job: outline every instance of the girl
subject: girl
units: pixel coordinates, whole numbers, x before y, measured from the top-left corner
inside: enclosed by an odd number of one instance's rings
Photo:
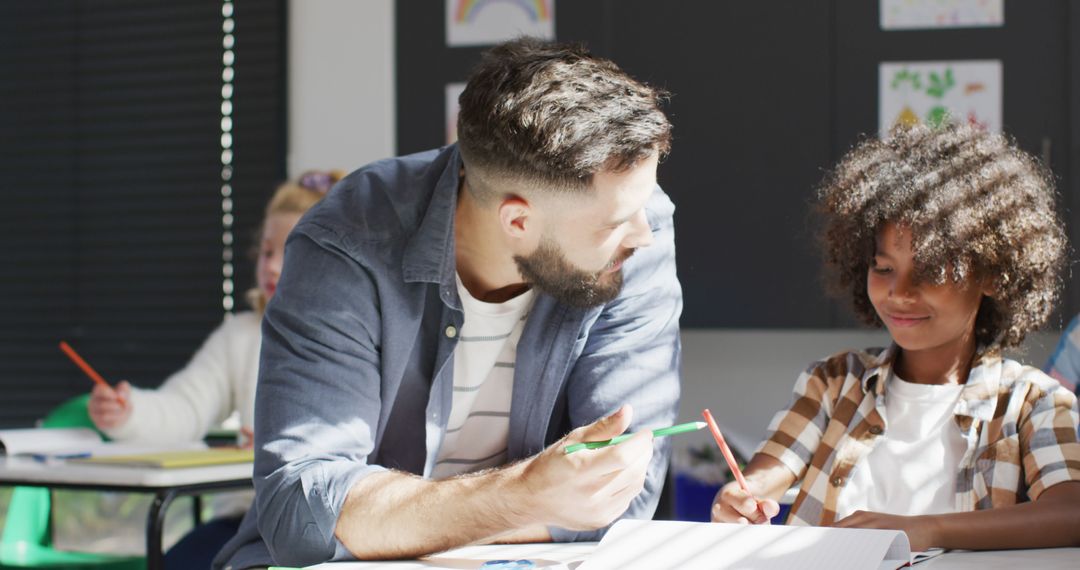
[[[839,286],[850,294],[857,314],[869,324],[886,327],[894,343],[889,348],[843,352],[811,365],[796,381],[794,403],[771,422],[769,435],[745,471],[753,498],[731,484],[721,489],[713,503],[713,521],[763,523],[778,512],[777,500],[794,482],[802,482],[788,520],[790,524],[899,529],[908,533],[913,548],[1003,549],[1080,545],[1080,445],[1077,441],[1076,397],[1039,370],[1002,357],[1002,349],[1014,347],[1047,319],[1058,293],[1066,245],[1049,173],[1003,137],[955,124],[937,130],[922,126],[894,131],[890,139],[865,141],[845,156],[818,193],[826,260]]]
[[[306,173],[295,182],[286,182],[278,188],[268,204],[257,242],[256,287],[247,294],[254,310],[230,315],[208,338],[185,367],[171,376],[156,390],[135,389],[125,380],[114,388],[98,386],[93,391],[87,408],[95,425],[113,440],[157,443],[197,441],[235,412],[239,415],[242,445],[251,445],[255,394],[261,338],[262,312],[275,291],[281,267],[286,237],[305,212],[322,198],[332,185],[342,178],[342,172],[312,172]],[[244,493],[242,497],[215,501],[215,518],[193,531],[166,553],[166,568],[209,568],[213,556],[236,531],[242,516],[251,503],[251,493]]]

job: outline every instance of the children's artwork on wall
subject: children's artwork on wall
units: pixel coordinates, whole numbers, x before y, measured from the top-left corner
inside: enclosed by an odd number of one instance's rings
[[[445,96],[446,144],[451,144],[457,141],[457,122],[459,107],[458,99],[467,84],[463,82],[456,82],[445,85]]]
[[[885,62],[879,63],[879,130],[883,137],[894,125],[925,123],[936,125],[948,120],[975,124],[994,132],[1000,132],[1002,123],[1002,65],[1000,60]]]
[[[446,39],[448,47],[488,45],[526,35],[550,40],[555,38],[554,23],[554,0],[446,0]]]
[[[1004,25],[1004,0],[880,0],[880,25],[882,30],[898,30],[982,27],[999,27]]]

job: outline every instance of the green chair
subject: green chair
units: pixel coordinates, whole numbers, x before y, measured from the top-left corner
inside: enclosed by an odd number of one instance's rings
[[[0,542],[0,570],[19,569],[65,570],[146,570],[145,557],[118,556],[90,553],[59,551],[52,548],[51,509],[51,494],[49,489],[38,487],[15,487],[12,493],[6,517],[6,522]],[[49,428],[91,427],[95,429],[87,410],[89,395],[83,395],[66,401],[47,415],[41,426]]]

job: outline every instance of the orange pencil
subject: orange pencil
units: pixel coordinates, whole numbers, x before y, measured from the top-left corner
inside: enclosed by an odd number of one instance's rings
[[[79,356],[69,344],[64,341],[60,341],[59,346],[62,351],[96,383],[107,388],[111,388],[107,382],[84,360]],[[118,399],[122,405],[126,406],[127,402],[123,397],[117,394]]]
[[[727,462],[741,489],[753,498],[753,494],[750,491],[743,475],[738,465],[732,452],[723,437],[713,417],[708,409],[703,409],[703,415],[720,449],[722,454]]]

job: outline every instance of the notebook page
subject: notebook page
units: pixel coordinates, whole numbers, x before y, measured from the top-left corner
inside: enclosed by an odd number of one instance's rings
[[[652,570],[656,568],[705,569],[737,568],[742,569],[768,569],[832,570],[839,568],[879,568],[886,559],[890,568],[897,568],[908,563],[910,556],[909,544],[905,533],[891,530],[697,523],[673,521],[650,521],[622,520],[612,527],[593,554],[578,570],[601,570],[610,568]]]
[[[32,428],[22,429],[0,430],[0,448],[9,455],[28,453],[35,453],[44,454],[70,450],[85,451],[100,445],[102,441],[100,436],[94,430],[87,428]]]

